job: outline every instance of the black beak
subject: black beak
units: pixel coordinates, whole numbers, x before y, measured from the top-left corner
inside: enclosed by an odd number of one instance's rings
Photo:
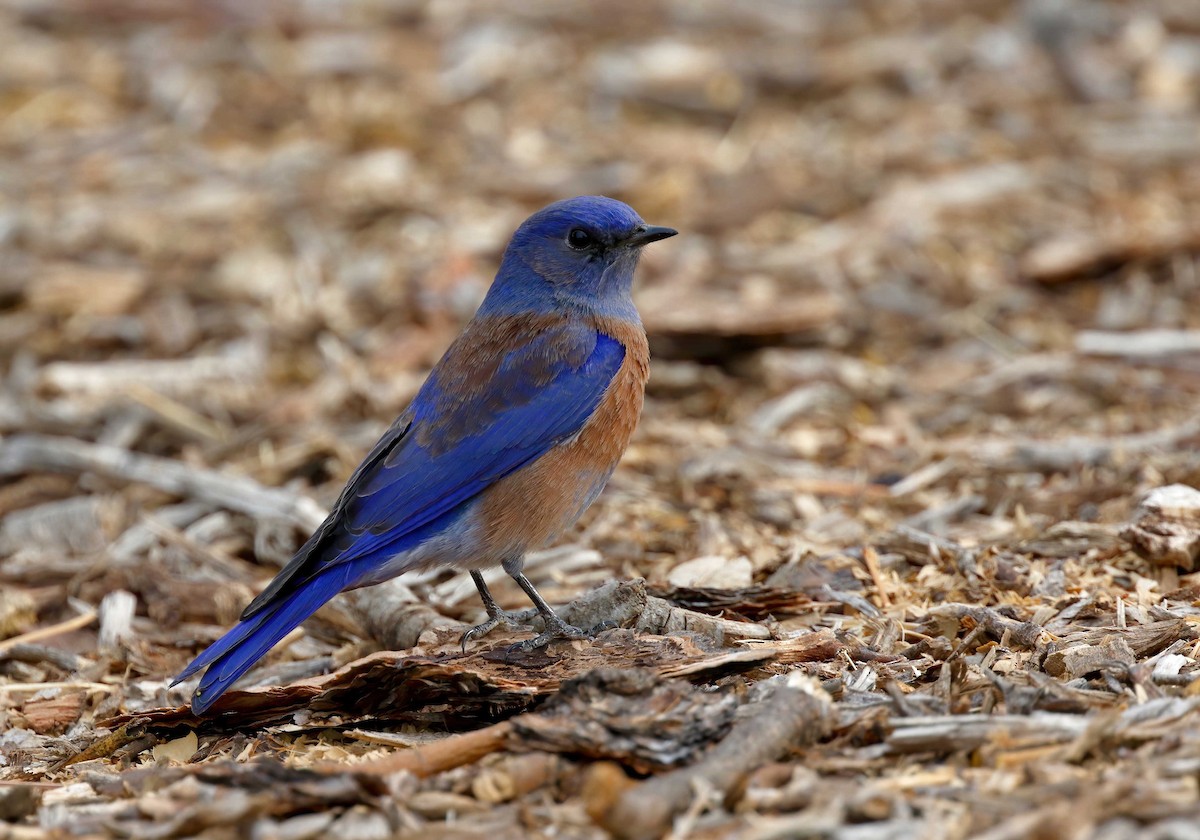
[[[636,248],[657,241],[677,235],[678,231],[668,227],[647,225],[643,224],[638,226],[630,236],[626,238],[625,244]]]

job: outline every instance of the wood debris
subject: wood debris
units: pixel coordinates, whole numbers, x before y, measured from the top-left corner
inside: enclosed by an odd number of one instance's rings
[[[1189,2],[859,3],[479,3],[199,4],[22,0],[0,11],[0,837],[564,837],[1081,838],[1194,837],[1200,816],[1200,236],[1200,13]],[[645,411],[633,444],[602,497],[562,545],[528,558],[527,574],[569,622],[617,625],[592,639],[515,653],[510,629],[461,648],[459,634],[484,616],[470,579],[434,570],[340,596],[290,635],[204,717],[193,716],[173,675],[226,628],[319,523],[354,466],[406,403],[482,297],[512,227],[542,203],[580,193],[612,194],[682,234],[644,257],[635,293],[655,354]],[[504,608],[527,607],[523,593],[497,569],[485,576]]]
[[[1193,571],[1200,556],[1200,490],[1183,485],[1173,485],[1152,490],[1141,503],[1136,513],[1136,520],[1122,530],[1122,534],[1140,555],[1160,565],[1173,565],[1185,571]]]

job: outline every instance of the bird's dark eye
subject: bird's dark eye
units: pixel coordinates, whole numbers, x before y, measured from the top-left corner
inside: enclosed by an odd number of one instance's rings
[[[577,250],[583,250],[589,248],[594,242],[592,235],[580,228],[575,228],[570,231],[567,237],[567,241],[570,246]]]

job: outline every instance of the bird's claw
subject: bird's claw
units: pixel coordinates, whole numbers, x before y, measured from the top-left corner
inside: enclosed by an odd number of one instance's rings
[[[535,608],[526,610],[514,612],[499,610],[489,616],[486,621],[465,631],[460,638],[460,645],[465,655],[468,642],[477,640],[486,636],[501,625],[514,628],[526,628],[532,620],[538,616],[538,612]]]
[[[553,622],[547,621],[548,626],[545,631],[532,638],[516,643],[508,648],[508,653],[528,652],[544,647],[553,641],[566,640],[591,639],[601,632],[614,628],[618,625],[612,621],[604,621],[588,630],[584,630],[570,624],[556,617]]]

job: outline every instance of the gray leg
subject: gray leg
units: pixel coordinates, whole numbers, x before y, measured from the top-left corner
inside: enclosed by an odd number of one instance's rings
[[[567,623],[554,612],[540,595],[530,581],[519,570],[511,575],[535,605],[537,612],[545,620],[546,630],[533,638],[518,643],[512,646],[511,650],[532,650],[540,648],[557,639],[575,639],[590,638],[599,632],[617,626],[612,622],[605,622],[588,632]]]
[[[539,610],[532,609],[518,612],[510,612],[502,610],[496,603],[479,571],[473,570],[470,573],[479,593],[488,617],[486,621],[466,631],[460,639],[464,654],[468,642],[484,637],[501,624],[521,626],[526,626],[530,620],[539,614]]]

